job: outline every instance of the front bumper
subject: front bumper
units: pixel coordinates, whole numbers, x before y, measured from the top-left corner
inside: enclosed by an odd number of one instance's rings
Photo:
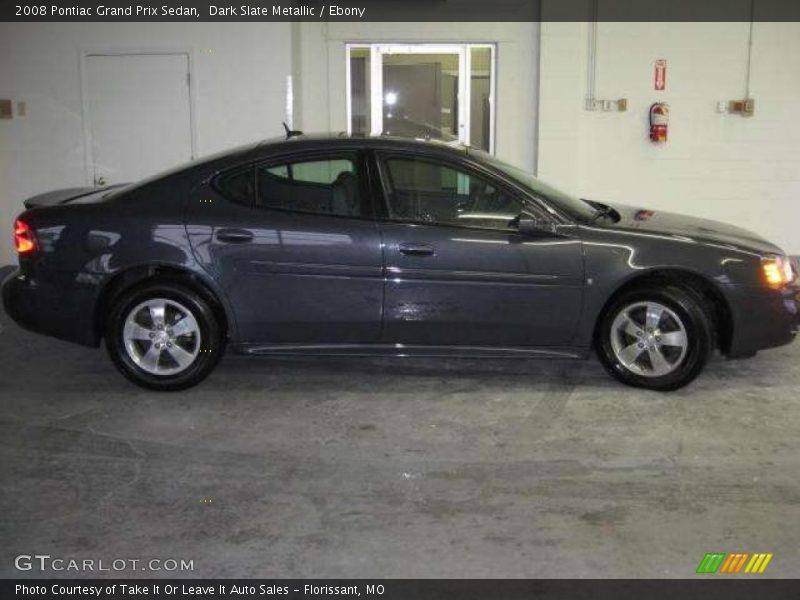
[[[16,270],[2,282],[2,300],[5,311],[18,325],[31,331],[51,336],[68,341],[95,347],[100,341],[94,329],[93,307],[95,302],[93,290],[72,281],[61,282],[57,285],[42,283]]]
[[[744,286],[735,288],[732,294],[733,321],[733,335],[728,353],[729,357],[746,356],[759,350],[784,345],[793,341],[800,330],[800,287],[790,286],[780,290],[769,290]]]

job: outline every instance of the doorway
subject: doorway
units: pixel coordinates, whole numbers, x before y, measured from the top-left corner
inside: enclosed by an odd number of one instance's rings
[[[347,44],[347,111],[348,133],[440,139],[444,141],[456,141],[494,152],[494,49],[493,44]]]
[[[189,58],[188,53],[98,54],[84,55],[84,127],[86,139],[87,177],[95,187],[138,180],[193,159],[193,145]]]

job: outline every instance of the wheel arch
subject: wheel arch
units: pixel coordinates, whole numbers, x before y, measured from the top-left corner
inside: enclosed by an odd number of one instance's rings
[[[93,318],[93,326],[95,338],[98,342],[103,338],[108,313],[117,298],[126,291],[144,282],[165,281],[182,284],[199,294],[208,302],[220,324],[222,331],[223,339],[227,338],[232,335],[235,322],[229,309],[223,301],[222,296],[206,278],[188,269],[171,265],[151,264],[131,267],[115,274],[102,288],[95,303]]]
[[[725,355],[729,352],[733,335],[733,315],[730,305],[721,290],[712,280],[692,270],[677,268],[656,268],[630,278],[621,284],[609,297],[596,317],[591,341],[596,342],[601,323],[609,309],[620,296],[634,289],[650,285],[670,285],[681,289],[691,294],[700,300],[713,325],[715,346]]]

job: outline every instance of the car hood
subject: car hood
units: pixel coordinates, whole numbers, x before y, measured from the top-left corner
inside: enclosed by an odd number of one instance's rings
[[[618,213],[619,219],[616,223],[609,219],[601,219],[595,224],[611,229],[620,229],[642,231],[655,234],[686,237],[694,240],[708,243],[729,245],[741,249],[764,253],[784,254],[780,248],[756,234],[745,229],[717,221],[664,211],[616,204],[605,203]]]

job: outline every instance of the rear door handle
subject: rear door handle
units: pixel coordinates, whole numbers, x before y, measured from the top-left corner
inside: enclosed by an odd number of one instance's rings
[[[220,229],[216,234],[216,238],[220,241],[228,243],[247,243],[253,241],[253,233],[249,231],[241,229]]]
[[[409,256],[434,256],[434,248],[431,246],[426,244],[408,243],[401,243],[399,246],[399,252],[404,255]]]

